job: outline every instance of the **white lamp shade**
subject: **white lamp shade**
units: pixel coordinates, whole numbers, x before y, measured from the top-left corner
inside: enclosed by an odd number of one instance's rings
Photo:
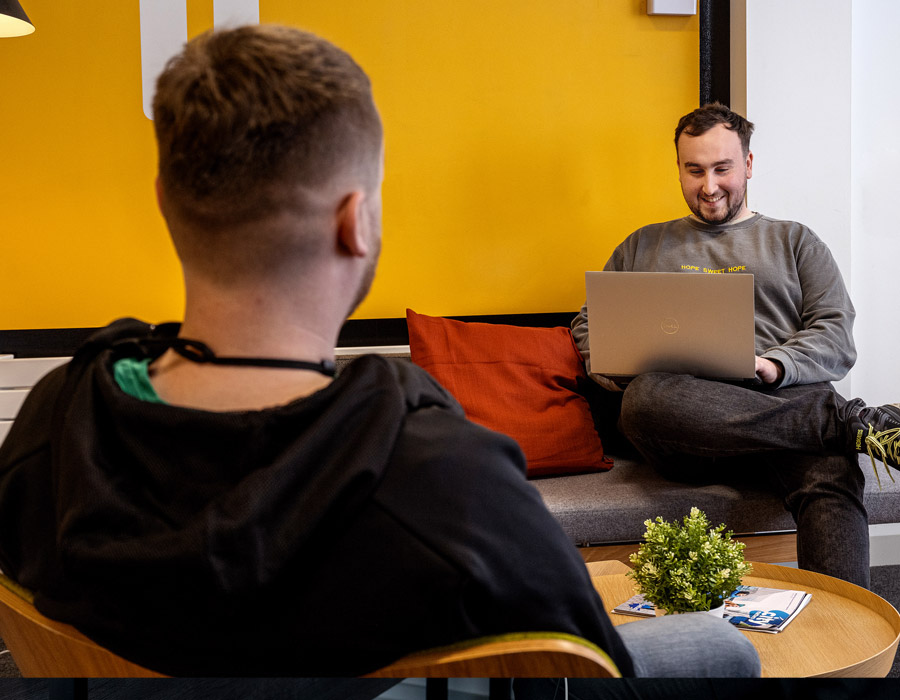
[[[34,27],[17,0],[0,0],[0,37],[14,37],[27,35],[35,31]]]

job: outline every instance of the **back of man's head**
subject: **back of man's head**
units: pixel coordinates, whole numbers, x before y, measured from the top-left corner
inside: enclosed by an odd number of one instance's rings
[[[677,149],[680,136],[684,133],[692,137],[700,136],[712,128],[720,124],[733,131],[737,134],[740,140],[744,157],[749,153],[750,139],[754,129],[754,124],[719,102],[706,104],[685,115],[680,119],[676,128],[674,141]]]
[[[382,130],[367,76],[347,53],[317,36],[289,27],[263,25],[208,32],[190,41],[168,64],[158,80],[153,109],[159,152],[159,180],[168,211],[194,230],[208,231],[251,223],[288,211],[302,215],[320,190],[338,185],[373,191],[379,185]]]

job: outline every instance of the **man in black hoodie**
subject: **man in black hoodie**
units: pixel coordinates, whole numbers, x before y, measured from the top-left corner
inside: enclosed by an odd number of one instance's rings
[[[39,610],[69,623],[126,658],[169,675],[364,675],[412,651],[485,635],[524,631],[561,631],[588,638],[607,652],[625,676],[640,670],[640,634],[627,644],[613,629],[577,552],[526,480],[523,455],[513,440],[468,422],[456,402],[421,369],[374,356],[359,358],[334,378],[334,349],[341,325],[369,290],[380,249],[380,192],[383,158],[382,129],[366,76],[346,53],[316,37],[291,28],[268,26],[212,32],[193,40],[168,65],[158,81],[153,113],[159,149],[158,200],[184,271],[186,303],[183,323],[152,326],[127,318],[105,328],[32,391],[0,452],[0,568],[34,593]],[[749,660],[734,673],[759,671],[755,653],[738,632],[722,622],[698,623],[720,649],[730,644]],[[718,652],[705,652],[709,671],[722,673]]]

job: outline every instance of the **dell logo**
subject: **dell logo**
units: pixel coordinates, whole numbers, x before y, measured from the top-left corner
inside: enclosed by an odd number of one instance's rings
[[[669,317],[662,320],[660,324],[661,329],[664,333],[669,334],[674,334],[678,332],[680,328],[679,322],[674,318]]]

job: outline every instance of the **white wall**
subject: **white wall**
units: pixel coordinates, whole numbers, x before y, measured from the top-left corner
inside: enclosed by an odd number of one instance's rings
[[[754,154],[753,177],[748,185],[749,208],[772,217],[802,222],[816,232],[829,246],[852,293],[851,240],[851,111],[849,98],[851,86],[850,0],[733,0],[732,5],[733,49],[732,105],[757,126],[750,146]],[[850,379],[836,385],[843,395],[851,394]]]
[[[900,192],[891,175],[900,171],[899,98],[894,89],[900,82],[900,45],[895,34],[900,22],[900,4],[894,0],[732,0],[732,104],[758,126],[751,146],[755,154],[754,175],[748,187],[749,206],[770,216],[796,220],[808,225],[828,244],[838,262],[857,308],[855,335],[859,357],[851,376],[836,386],[846,396],[860,396],[870,404],[900,401],[900,363],[895,359],[900,342],[900,325],[893,323],[895,262],[900,261],[900,236],[894,224],[893,201],[900,201]]]
[[[895,0],[852,0],[852,125],[851,202],[853,298],[858,312],[855,334],[860,357],[853,373],[853,390],[871,404],[900,402],[900,325],[897,321],[899,295],[897,278],[900,267],[900,219],[897,208],[900,203],[900,123],[900,42],[896,39],[900,24],[900,3]]]

